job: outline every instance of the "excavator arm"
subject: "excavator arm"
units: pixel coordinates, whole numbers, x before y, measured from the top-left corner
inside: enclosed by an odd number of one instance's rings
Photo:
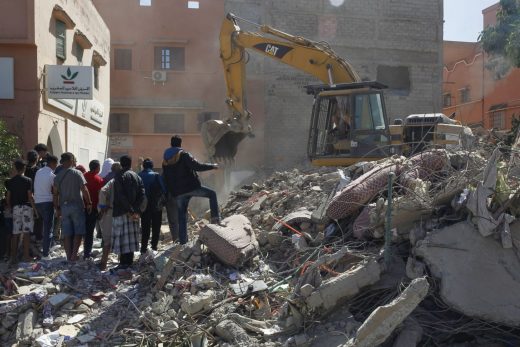
[[[339,56],[324,42],[315,42],[301,37],[288,34],[266,25],[258,25],[228,13],[222,24],[220,35],[220,53],[223,65],[227,90],[226,104],[231,112],[226,120],[211,120],[204,123],[201,130],[204,143],[211,157],[217,159],[230,159],[235,156],[239,142],[246,136],[253,134],[250,123],[251,113],[247,110],[246,75],[247,51],[253,51],[286,64],[314,76],[325,84],[333,85],[337,83],[349,83],[362,81],[348,62]],[[242,31],[237,23],[239,19],[259,27],[259,32]]]

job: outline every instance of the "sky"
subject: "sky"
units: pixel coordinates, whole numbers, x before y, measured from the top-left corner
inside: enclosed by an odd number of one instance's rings
[[[483,28],[482,10],[500,1],[498,0],[444,0],[444,40],[455,41],[460,41],[475,42]]]

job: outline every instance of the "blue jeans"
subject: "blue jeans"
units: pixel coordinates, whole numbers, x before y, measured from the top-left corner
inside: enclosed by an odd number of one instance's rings
[[[220,219],[217,197],[216,192],[206,187],[203,186],[199,188],[187,193],[180,195],[176,197],[178,209],[179,235],[179,243],[184,244],[188,241],[187,228],[187,211],[190,199],[193,197],[201,197],[208,198],[209,200],[212,220],[216,220]]]
[[[49,255],[49,250],[52,245],[53,237],[53,231],[54,209],[53,202],[44,202],[42,203],[36,203],[35,205],[40,218],[41,218],[43,226],[42,244],[43,248],[43,256],[45,257]]]
[[[61,203],[62,223],[62,236],[67,237],[80,236],[84,236],[86,231],[85,210],[82,202],[75,202],[71,203]]]

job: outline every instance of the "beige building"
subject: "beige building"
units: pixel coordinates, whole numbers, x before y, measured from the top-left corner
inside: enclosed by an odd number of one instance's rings
[[[106,153],[107,141],[108,116],[110,108],[110,34],[108,28],[90,0],[0,0],[0,118],[6,122],[10,130],[19,137],[23,150],[31,149],[36,143],[46,143],[54,154],[58,155],[66,151],[74,152],[78,158],[79,163],[86,164],[93,159],[103,159]],[[72,67],[71,76],[78,66],[87,66],[92,80],[91,91],[92,99],[53,99],[47,97],[46,82],[49,66],[67,65]]]

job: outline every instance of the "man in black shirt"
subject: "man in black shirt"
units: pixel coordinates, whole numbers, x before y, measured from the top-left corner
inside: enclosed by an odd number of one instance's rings
[[[178,236],[180,244],[184,244],[188,241],[187,226],[187,213],[189,202],[192,197],[203,197],[209,199],[212,223],[220,223],[220,216],[216,192],[209,188],[202,186],[197,171],[205,171],[218,169],[218,165],[209,163],[199,163],[189,152],[185,151],[181,148],[182,140],[181,136],[176,135],[171,138],[171,147],[165,150],[163,157],[163,174],[169,196],[167,204],[167,213],[170,225],[170,231],[174,240]],[[168,211],[175,207],[177,208],[177,215]],[[173,197],[175,200],[175,204],[169,204]]]
[[[117,269],[125,269],[133,264],[133,253],[139,250],[139,221],[140,215],[146,206],[143,206],[146,200],[145,190],[142,180],[137,174],[130,170],[132,163],[130,156],[125,155],[120,158],[122,170],[118,172],[114,178],[113,197],[112,244],[112,251],[120,256],[120,262]]]
[[[37,165],[38,163],[39,156],[36,150],[30,150],[27,154],[27,164],[24,175],[28,178],[30,178],[32,182],[32,189],[34,193],[34,186],[35,178],[36,174],[40,167]],[[41,241],[43,236],[43,224],[41,218],[36,218],[34,221],[33,231],[32,232],[36,240]]]
[[[26,162],[18,158],[14,164],[17,174],[12,178],[6,182],[7,194],[6,200],[8,209],[12,209],[13,221],[13,228],[11,242],[11,262],[14,263],[17,257],[17,252],[19,239],[18,236],[23,233],[23,257],[24,261],[30,261],[29,251],[30,241],[30,234],[32,233],[34,224],[34,213],[35,209],[32,191],[32,180],[24,175],[26,167]]]

